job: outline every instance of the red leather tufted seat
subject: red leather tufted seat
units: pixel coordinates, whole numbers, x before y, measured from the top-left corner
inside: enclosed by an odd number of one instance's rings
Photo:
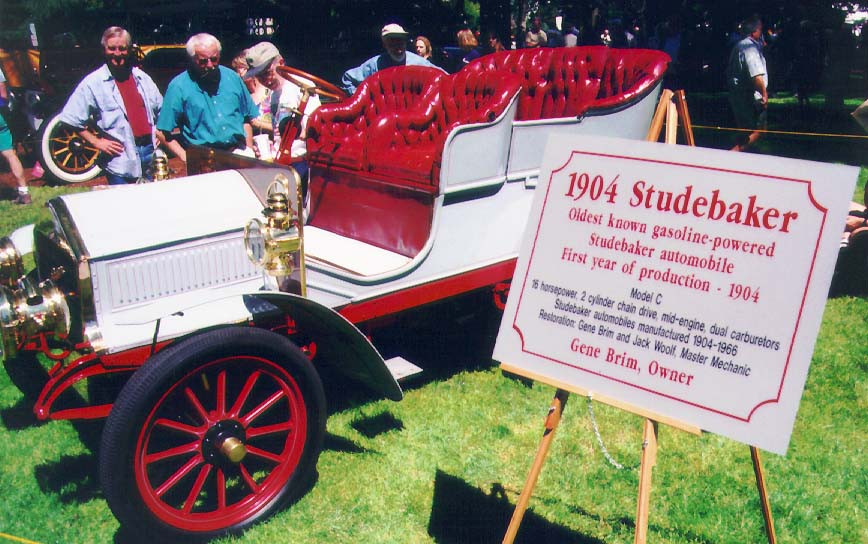
[[[590,109],[606,108],[623,105],[651,90],[664,74],[669,61],[668,55],[657,50],[613,49],[602,46],[568,48],[539,48],[498,52],[475,60],[462,70],[508,70],[522,77],[522,93],[516,118],[518,121],[580,116]]]
[[[451,77],[435,69],[411,66],[384,70],[366,79],[351,98],[339,104],[323,106],[312,115],[308,125],[308,157],[311,167],[312,208],[310,222],[314,226],[411,257],[419,252],[427,240],[432,222],[434,199],[439,190],[439,169],[445,141],[450,131],[460,125],[491,122],[503,113],[520,89],[520,82],[514,74],[502,71],[469,71]]]
[[[357,170],[368,170],[366,154],[367,136],[375,126],[394,116],[431,102],[433,94],[438,93],[440,80],[447,75],[433,68],[417,66],[385,69],[366,79],[350,98],[340,103],[319,108],[311,117],[308,123],[307,136],[308,161]]]
[[[516,121],[579,117],[590,110],[621,107],[651,91],[664,73],[670,58],[663,52],[646,50],[617,50],[601,47],[543,48],[501,52],[479,58],[451,77],[433,68],[411,66],[386,69],[367,78],[352,97],[339,104],[322,106],[309,119],[307,147],[311,171],[312,210],[310,220],[314,226],[413,258],[422,249],[430,234],[435,198],[439,191],[441,159],[449,132],[461,125],[492,122],[506,110],[514,97],[519,94]]]
[[[461,125],[492,122],[504,112],[520,89],[520,82],[516,76],[506,71],[496,71],[471,70],[440,79],[438,91],[428,96],[428,101],[414,109],[408,109],[405,113],[385,118],[372,129],[369,139],[369,169],[374,174],[405,180],[436,191],[439,183],[439,171],[446,138],[450,131]]]

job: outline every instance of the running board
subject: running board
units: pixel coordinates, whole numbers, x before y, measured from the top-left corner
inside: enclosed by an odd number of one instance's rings
[[[396,381],[400,382],[422,372],[422,368],[408,361],[402,357],[398,356],[387,360],[384,362]]]

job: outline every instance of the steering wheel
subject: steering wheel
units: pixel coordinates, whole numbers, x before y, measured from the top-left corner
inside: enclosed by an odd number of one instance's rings
[[[329,82],[323,79],[305,72],[296,68],[284,65],[276,66],[276,68],[279,74],[300,87],[307,88],[312,92],[317,94],[328,101],[341,101],[349,96],[346,92]],[[313,82],[313,87],[310,86]]]

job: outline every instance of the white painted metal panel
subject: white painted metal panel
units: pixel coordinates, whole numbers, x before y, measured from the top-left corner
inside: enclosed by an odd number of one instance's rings
[[[61,197],[70,213],[91,258],[96,259],[228,231],[242,229],[249,219],[261,215],[262,205],[243,177],[237,171],[231,170],[154,183],[116,187]]]

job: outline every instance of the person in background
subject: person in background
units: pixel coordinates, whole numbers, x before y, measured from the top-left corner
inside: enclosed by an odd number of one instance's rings
[[[542,25],[541,18],[537,16],[533,18],[531,27],[525,35],[525,41],[524,43],[526,48],[533,48],[540,47],[547,44],[548,40],[546,32],[542,30]]]
[[[222,47],[218,39],[207,33],[193,35],[187,42],[186,48],[190,63],[188,69],[174,78],[168,86],[163,106],[157,121],[157,128],[168,136],[177,127],[186,142],[224,150],[243,149],[252,149],[255,156],[259,157],[259,151],[253,144],[252,120],[259,116],[259,112],[240,76],[232,70],[219,64]],[[182,151],[179,156],[186,162],[186,153]]]
[[[233,58],[231,65],[238,75],[242,78],[250,93],[254,103],[260,109],[260,116],[250,121],[255,133],[260,134],[264,133],[271,134],[272,130],[272,120],[270,106],[270,99],[271,91],[259,82],[257,78],[245,78],[248,67],[246,59],[248,50],[246,48]]]
[[[370,58],[359,66],[348,70],[342,75],[341,86],[349,94],[353,94],[358,86],[368,77],[380,70],[394,66],[413,65],[419,65],[437,68],[434,64],[414,53],[406,51],[408,34],[400,25],[392,23],[384,26],[381,31],[381,39],[385,52]]]
[[[478,42],[473,32],[469,29],[463,29],[458,31],[456,36],[457,44],[463,55],[457,69],[461,68],[482,55],[478,49]]]
[[[762,49],[762,21],[755,16],[746,20],[742,26],[745,37],[736,43],[731,52],[726,72],[729,91],[729,100],[739,128],[755,130],[765,128],[768,100],[768,71]],[[753,132],[746,138],[741,138],[734,149],[742,150],[756,141],[759,137],[759,132]]]
[[[564,37],[564,47],[577,47],[579,40],[579,31],[573,23],[568,21],[565,21],[563,26],[564,30],[563,39]]]
[[[123,27],[111,26],[104,31],[101,41],[105,63],[82,80],[70,96],[60,114],[60,120],[73,127],[86,142],[99,150],[109,185],[121,185],[136,182],[140,179],[152,180],[151,165],[155,147],[155,138],[162,139],[162,135],[154,129],[155,121],[161,110],[163,98],[150,76],[131,64],[132,37]],[[175,141],[166,145],[173,153],[182,155],[183,151]],[[93,118],[97,126],[90,126]]]
[[[416,38],[415,43],[415,50],[417,55],[430,62],[433,62],[432,57],[433,51],[432,46],[430,40],[426,37],[421,35]]]
[[[9,96],[5,76],[0,69],[0,152],[7,162],[11,173],[16,181],[18,194],[13,203],[22,205],[31,203],[31,199],[24,175],[23,167],[15,151],[13,142],[10,130],[3,114],[7,107],[9,100]]]
[[[301,108],[302,89],[294,83],[283,78],[277,71],[277,67],[284,65],[284,59],[276,46],[269,42],[260,42],[249,48],[246,53],[246,63],[248,67],[245,75],[246,79],[254,78],[263,86],[271,91],[269,108],[271,112],[273,137],[276,145],[281,142],[282,123]],[[311,94],[306,103],[300,121],[300,130],[296,139],[292,142],[291,155],[294,158],[302,157],[306,152],[304,140],[308,117],[321,105],[318,94]],[[309,82],[310,87],[314,86],[313,82]]]
[[[487,47],[483,53],[488,54],[506,50],[506,48],[501,41],[496,31],[490,30],[487,34]]]

